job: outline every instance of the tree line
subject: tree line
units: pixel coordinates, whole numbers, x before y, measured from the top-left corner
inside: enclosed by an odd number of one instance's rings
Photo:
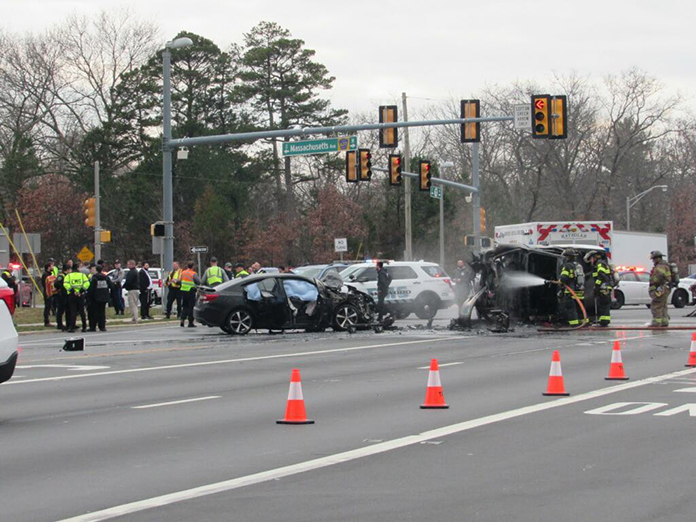
[[[90,18],[73,15],[45,33],[18,35],[0,31],[0,216],[0,221],[15,229],[14,210],[18,209],[28,231],[42,233],[43,256],[66,260],[92,241],[92,231],[83,225],[82,202],[93,193],[93,164],[100,161],[103,227],[112,230],[113,242],[103,247],[103,257],[155,260],[148,229],[162,214],[161,118],[163,41],[156,26],[127,12],[112,12]],[[659,183],[669,185],[669,192],[653,192],[632,208],[632,229],[668,233],[671,257],[683,265],[693,260],[696,217],[690,194],[696,162],[695,121],[682,98],[668,95],[657,79],[638,69],[631,69],[597,82],[577,75],[556,78],[547,85],[524,83],[492,87],[480,93],[483,115],[511,114],[514,103],[528,103],[531,93],[552,92],[569,96],[568,140],[532,140],[528,132],[514,130],[510,124],[482,124],[481,171],[482,198],[489,235],[495,225],[536,220],[611,219],[617,228],[625,227],[625,199]],[[384,175],[375,173],[371,183],[345,184],[343,156],[336,154],[290,158],[281,156],[282,139],[191,148],[187,159],[174,159],[175,256],[183,261],[192,245],[206,245],[219,259],[277,265],[333,260],[333,238],[348,237],[351,257],[374,256],[401,259],[404,251],[404,190],[390,187]],[[301,39],[275,23],[261,22],[225,50],[204,36],[183,31],[175,37],[190,37],[194,45],[172,52],[172,124],[174,137],[182,137],[375,121],[378,113],[354,114],[332,106],[326,95],[336,80]],[[412,169],[424,157],[433,161],[434,174],[470,184],[471,146],[460,143],[458,126],[411,131]],[[414,256],[437,261],[439,203],[412,187]],[[463,237],[471,232],[472,212],[462,193],[445,190],[446,256],[452,263],[466,254]],[[458,118],[458,99],[421,105],[412,117]],[[386,165],[388,151],[378,149],[377,133],[359,133],[360,146],[372,148],[374,164]],[[438,161],[452,161],[456,167],[439,172]]]

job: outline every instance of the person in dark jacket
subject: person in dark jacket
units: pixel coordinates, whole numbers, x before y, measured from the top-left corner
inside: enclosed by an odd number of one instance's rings
[[[103,265],[97,265],[95,274],[92,277],[88,291],[90,302],[93,308],[93,312],[90,318],[91,321],[89,331],[95,332],[97,326],[101,332],[106,331],[106,306],[110,299],[113,288],[113,284],[111,280],[107,275],[103,273]]]
[[[392,279],[390,274],[384,269],[384,263],[380,261],[376,265],[377,275],[377,280],[378,302],[377,306],[378,310],[378,321],[382,323],[383,316],[386,312],[385,301],[389,291],[389,287]]]

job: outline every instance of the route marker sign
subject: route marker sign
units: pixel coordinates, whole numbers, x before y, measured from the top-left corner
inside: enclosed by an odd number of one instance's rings
[[[207,253],[208,251],[208,247],[206,246],[195,246],[190,248],[190,252],[194,254],[198,254]]]
[[[520,104],[514,106],[514,130],[531,130],[532,126],[532,110],[530,104]],[[537,101],[537,105],[539,101],[542,101],[542,107],[543,109],[543,100],[538,100]]]
[[[438,186],[431,186],[430,189],[430,197],[437,199],[442,199],[442,187]]]
[[[283,142],[282,152],[284,157],[294,156],[318,154],[356,150],[358,146],[357,136],[349,136],[345,137],[329,138],[324,139],[303,141]]]
[[[77,258],[84,263],[90,262],[94,257],[94,253],[86,246],[78,253]]]

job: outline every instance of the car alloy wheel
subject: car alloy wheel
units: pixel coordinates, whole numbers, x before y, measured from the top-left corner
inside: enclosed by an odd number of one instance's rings
[[[356,326],[359,322],[359,316],[357,310],[351,305],[341,305],[336,312],[334,320],[337,327],[342,330],[347,330]]]
[[[238,335],[245,335],[253,328],[253,318],[247,310],[240,309],[232,312],[229,317],[228,322],[228,326],[230,333]]]

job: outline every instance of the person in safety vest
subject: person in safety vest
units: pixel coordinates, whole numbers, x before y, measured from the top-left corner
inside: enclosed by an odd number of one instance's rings
[[[597,251],[592,251],[587,254],[586,258],[593,268],[592,276],[592,280],[594,284],[594,298],[596,310],[597,321],[600,327],[608,327],[611,321],[611,296],[613,288],[613,280],[610,267]]]
[[[225,270],[218,266],[218,261],[216,257],[211,257],[211,265],[206,271],[203,276],[202,280],[204,285],[213,287],[218,285],[229,280]]]
[[[67,308],[66,325],[68,332],[72,333],[76,331],[76,326],[77,316],[79,313],[82,323],[82,332],[87,331],[87,324],[84,305],[84,296],[90,285],[87,275],[79,271],[74,271],[70,268],[63,281],[63,286],[67,295]]]
[[[42,287],[42,291],[44,299],[44,326],[48,327],[52,326],[50,322],[50,316],[55,306],[54,307],[55,294],[57,293],[54,285],[57,278],[54,274],[53,270],[54,266],[50,262],[45,265],[45,270],[41,277]]]
[[[183,312],[181,316],[181,321],[180,326],[184,328],[186,320],[188,320],[188,327],[195,327],[194,321],[193,310],[195,305],[196,293],[196,287],[200,284],[200,280],[194,269],[194,262],[188,262],[187,269],[183,270],[181,274],[181,290],[183,305]]]
[[[560,273],[559,310],[563,322],[569,326],[574,327],[580,324],[576,302],[569,289],[577,293],[580,289],[578,283],[577,264],[575,261],[577,253],[574,249],[565,249],[562,254],[565,260]]]
[[[177,317],[180,318],[182,314],[182,297],[180,289],[181,285],[181,275],[182,271],[178,262],[174,261],[171,270],[166,279],[165,284],[167,288],[167,298],[165,312],[165,316],[168,320],[170,318],[174,302],[177,304]]]
[[[651,303],[650,307],[652,315],[652,320],[651,327],[665,327],[669,326],[668,301],[670,293],[670,283],[672,279],[672,273],[669,264],[663,260],[663,254],[657,250],[651,252],[650,256],[654,264],[653,268],[650,274],[649,291],[649,295],[651,298]]]

